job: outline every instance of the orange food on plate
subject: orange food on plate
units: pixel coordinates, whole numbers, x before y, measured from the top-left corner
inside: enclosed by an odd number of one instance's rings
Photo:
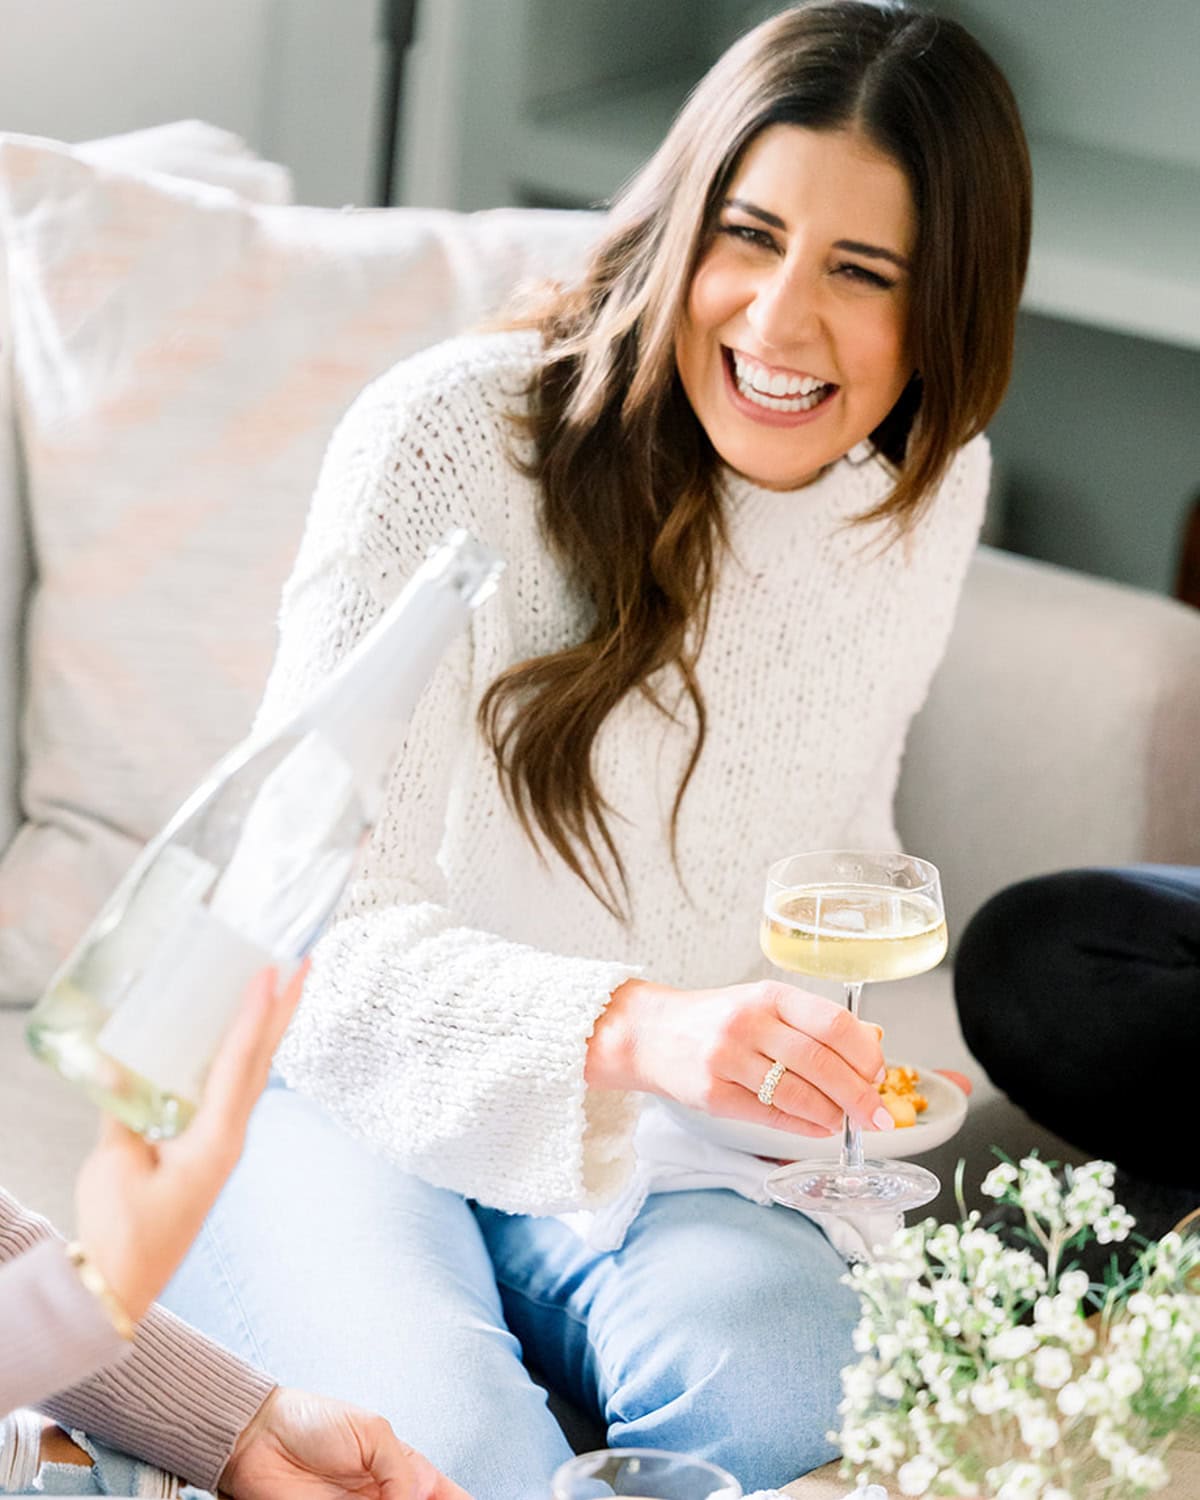
[[[878,1084],[878,1091],[897,1128],[910,1127],[916,1123],[917,1116],[928,1108],[928,1099],[918,1091],[919,1073],[915,1069],[898,1066],[887,1068],[885,1078]]]

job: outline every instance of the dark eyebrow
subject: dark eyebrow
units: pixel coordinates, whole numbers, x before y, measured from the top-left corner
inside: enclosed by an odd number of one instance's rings
[[[910,263],[905,257],[885,248],[855,241],[841,240],[835,243],[835,248],[868,257],[887,261],[906,271],[910,269]],[[743,199],[731,197],[724,200],[725,207],[739,210],[778,230],[786,231],[786,224],[780,217]]]
[[[777,216],[745,200],[731,197],[724,200],[724,206],[728,208],[735,208],[779,230],[785,230],[786,226],[784,221]]]

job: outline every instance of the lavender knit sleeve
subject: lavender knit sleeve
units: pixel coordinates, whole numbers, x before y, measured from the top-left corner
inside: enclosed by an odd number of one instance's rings
[[[72,1269],[51,1226],[0,1192],[0,1412],[17,1405],[35,1405],[66,1428],[81,1429],[112,1447],[137,1456],[202,1488],[214,1489],[236,1439],[273,1389],[275,1383],[157,1306],[141,1322],[132,1345],[122,1341]]]
[[[31,1246],[0,1270],[0,1415],[20,1406],[34,1406],[58,1390],[121,1360],[131,1348],[117,1333],[97,1300],[87,1291],[68,1260],[62,1243],[49,1240]]]

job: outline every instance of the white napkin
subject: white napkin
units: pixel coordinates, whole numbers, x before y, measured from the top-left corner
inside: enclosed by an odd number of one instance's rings
[[[620,1248],[633,1221],[651,1194],[703,1189],[729,1189],[750,1200],[765,1205],[772,1202],[764,1181],[778,1163],[707,1140],[652,1098],[643,1107],[635,1133],[636,1167],[624,1190],[598,1210],[576,1212],[559,1216],[593,1250],[608,1251]],[[853,1260],[870,1259],[871,1247],[883,1243],[902,1222],[902,1215],[890,1212],[849,1215],[809,1215],[843,1257]],[[830,1140],[830,1154],[837,1152],[836,1137]]]

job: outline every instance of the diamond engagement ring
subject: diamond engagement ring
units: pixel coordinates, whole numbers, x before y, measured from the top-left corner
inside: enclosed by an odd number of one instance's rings
[[[775,1092],[779,1082],[786,1070],[785,1063],[778,1061],[774,1061],[766,1073],[757,1091],[757,1098],[764,1105],[768,1107],[772,1105]]]

